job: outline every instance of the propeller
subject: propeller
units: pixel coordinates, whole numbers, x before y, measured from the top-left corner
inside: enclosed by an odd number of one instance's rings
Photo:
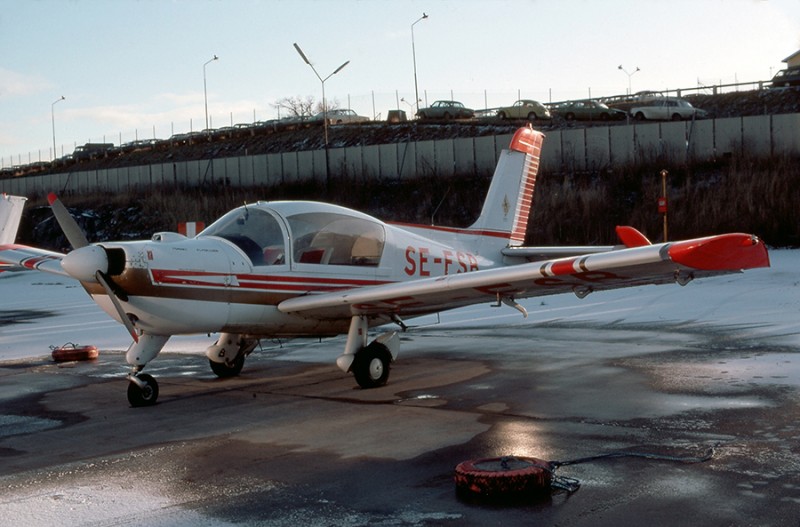
[[[48,193],[48,201],[59,225],[73,249],[78,249],[89,245],[88,241],[80,227],[63,204],[54,193]]]
[[[130,318],[125,311],[117,295],[111,285],[110,280],[104,272],[98,270],[95,275],[96,279],[103,287],[110,299],[124,325],[135,342],[139,342],[139,336]]]
[[[64,256],[61,262],[62,268],[72,277],[83,282],[97,282],[102,286],[112,303],[122,322],[135,342],[139,342],[139,336],[133,323],[121,304],[120,296],[127,301],[127,295],[115,284],[107,274],[109,265],[108,256],[104,248],[98,245],[90,245],[85,235],[78,224],[63,204],[54,193],[49,193],[48,200],[56,220],[74,250]]]

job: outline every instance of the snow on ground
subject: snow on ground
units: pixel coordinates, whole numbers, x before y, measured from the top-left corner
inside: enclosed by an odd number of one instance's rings
[[[694,281],[684,287],[676,285],[650,286],[594,293],[581,300],[570,294],[534,298],[521,301],[530,314],[526,320],[516,310],[506,307],[495,308],[481,304],[410,321],[419,331],[430,325],[445,327],[499,325],[532,325],[555,322],[598,324],[633,324],[729,327],[751,338],[768,338],[779,345],[800,346],[800,256],[800,250],[775,250],[770,253],[772,268]],[[91,344],[102,350],[126,350],[131,340],[125,329],[94,304],[78,283],[69,279],[37,272],[0,272],[0,361],[49,355],[51,347],[68,343]],[[172,337],[163,351],[202,353],[216,339],[215,335]],[[305,360],[293,355],[293,359]]]

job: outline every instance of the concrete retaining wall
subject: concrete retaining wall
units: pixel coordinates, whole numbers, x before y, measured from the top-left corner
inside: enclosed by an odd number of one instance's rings
[[[99,189],[123,193],[127,188],[157,185],[273,185],[313,179],[322,182],[330,178],[383,179],[410,178],[419,175],[446,177],[466,173],[492,173],[501,151],[510,143],[511,135],[477,137],[330,149],[318,150],[169,163],[48,175],[38,175],[0,180],[0,191],[16,195],[44,194],[51,191],[84,193]],[[605,127],[578,128],[547,132],[542,151],[541,167],[542,173],[568,171],[598,171],[613,167],[661,162],[668,166],[683,165],[690,161],[707,161],[728,155],[743,154],[759,157],[800,153],[800,113],[684,122],[657,122]]]

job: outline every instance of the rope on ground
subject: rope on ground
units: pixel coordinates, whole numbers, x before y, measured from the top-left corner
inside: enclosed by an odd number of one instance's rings
[[[563,461],[552,461],[549,463],[552,476],[551,488],[564,490],[570,493],[577,491],[580,487],[580,481],[576,479],[556,474],[557,469],[563,466],[575,465],[605,459],[620,458],[629,457],[671,462],[691,464],[707,462],[713,458],[715,453],[714,447],[710,447],[702,456],[674,456],[662,454],[644,452],[618,451],[569,460]]]

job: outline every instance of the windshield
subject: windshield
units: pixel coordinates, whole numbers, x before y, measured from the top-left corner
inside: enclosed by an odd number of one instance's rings
[[[293,246],[293,259],[297,263],[333,265],[379,266],[385,240],[385,233],[382,224],[362,218],[327,212],[312,212],[292,215],[286,218],[292,234]]]
[[[278,221],[269,213],[261,209],[244,207],[229,212],[203,231],[200,236],[215,236],[226,239],[240,248],[250,259],[254,266],[273,265],[285,264],[285,240]]]

